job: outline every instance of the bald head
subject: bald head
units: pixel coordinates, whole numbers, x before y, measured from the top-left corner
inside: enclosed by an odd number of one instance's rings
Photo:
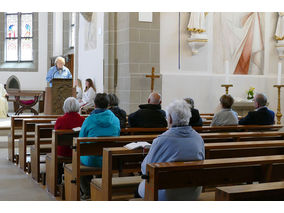
[[[161,95],[157,93],[154,93],[154,92],[150,94],[148,99],[148,103],[151,104],[161,104]]]

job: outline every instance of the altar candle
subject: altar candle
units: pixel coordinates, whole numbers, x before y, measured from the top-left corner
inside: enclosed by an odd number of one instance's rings
[[[229,62],[227,59],[225,62],[225,83],[228,84],[229,82]]]
[[[280,85],[281,85],[282,70],[282,64],[280,61],[278,64],[278,73],[277,84]]]

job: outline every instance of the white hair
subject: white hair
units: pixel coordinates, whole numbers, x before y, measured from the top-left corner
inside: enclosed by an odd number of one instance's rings
[[[64,64],[62,65],[65,65],[65,59],[64,58],[59,56],[59,58],[58,56],[55,60],[55,66],[59,60],[60,61]]]
[[[186,101],[182,100],[176,100],[169,104],[169,105],[167,108],[167,114],[168,118],[170,116],[172,120],[172,126],[184,126],[189,125],[189,122],[192,115],[190,106]]]
[[[79,103],[77,99],[73,97],[68,97],[64,102],[63,109],[64,113],[77,112],[79,112],[80,106],[79,108]]]

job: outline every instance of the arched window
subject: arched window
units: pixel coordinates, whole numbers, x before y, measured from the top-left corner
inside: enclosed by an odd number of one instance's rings
[[[23,13],[17,12],[19,13],[5,13],[5,62],[33,62],[34,59],[33,54],[33,13]]]

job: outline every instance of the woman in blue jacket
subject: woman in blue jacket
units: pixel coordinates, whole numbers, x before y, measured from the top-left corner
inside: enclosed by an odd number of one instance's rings
[[[120,136],[120,122],[118,118],[109,110],[107,108],[109,104],[109,99],[106,93],[98,93],[95,98],[95,109],[91,113],[89,117],[85,119],[80,132],[79,137],[93,137],[114,136]],[[102,167],[102,156],[81,156],[80,160],[83,165],[91,167]],[[90,182],[93,176],[81,176],[80,181],[81,189],[83,193],[82,198],[87,200],[90,196]]]

